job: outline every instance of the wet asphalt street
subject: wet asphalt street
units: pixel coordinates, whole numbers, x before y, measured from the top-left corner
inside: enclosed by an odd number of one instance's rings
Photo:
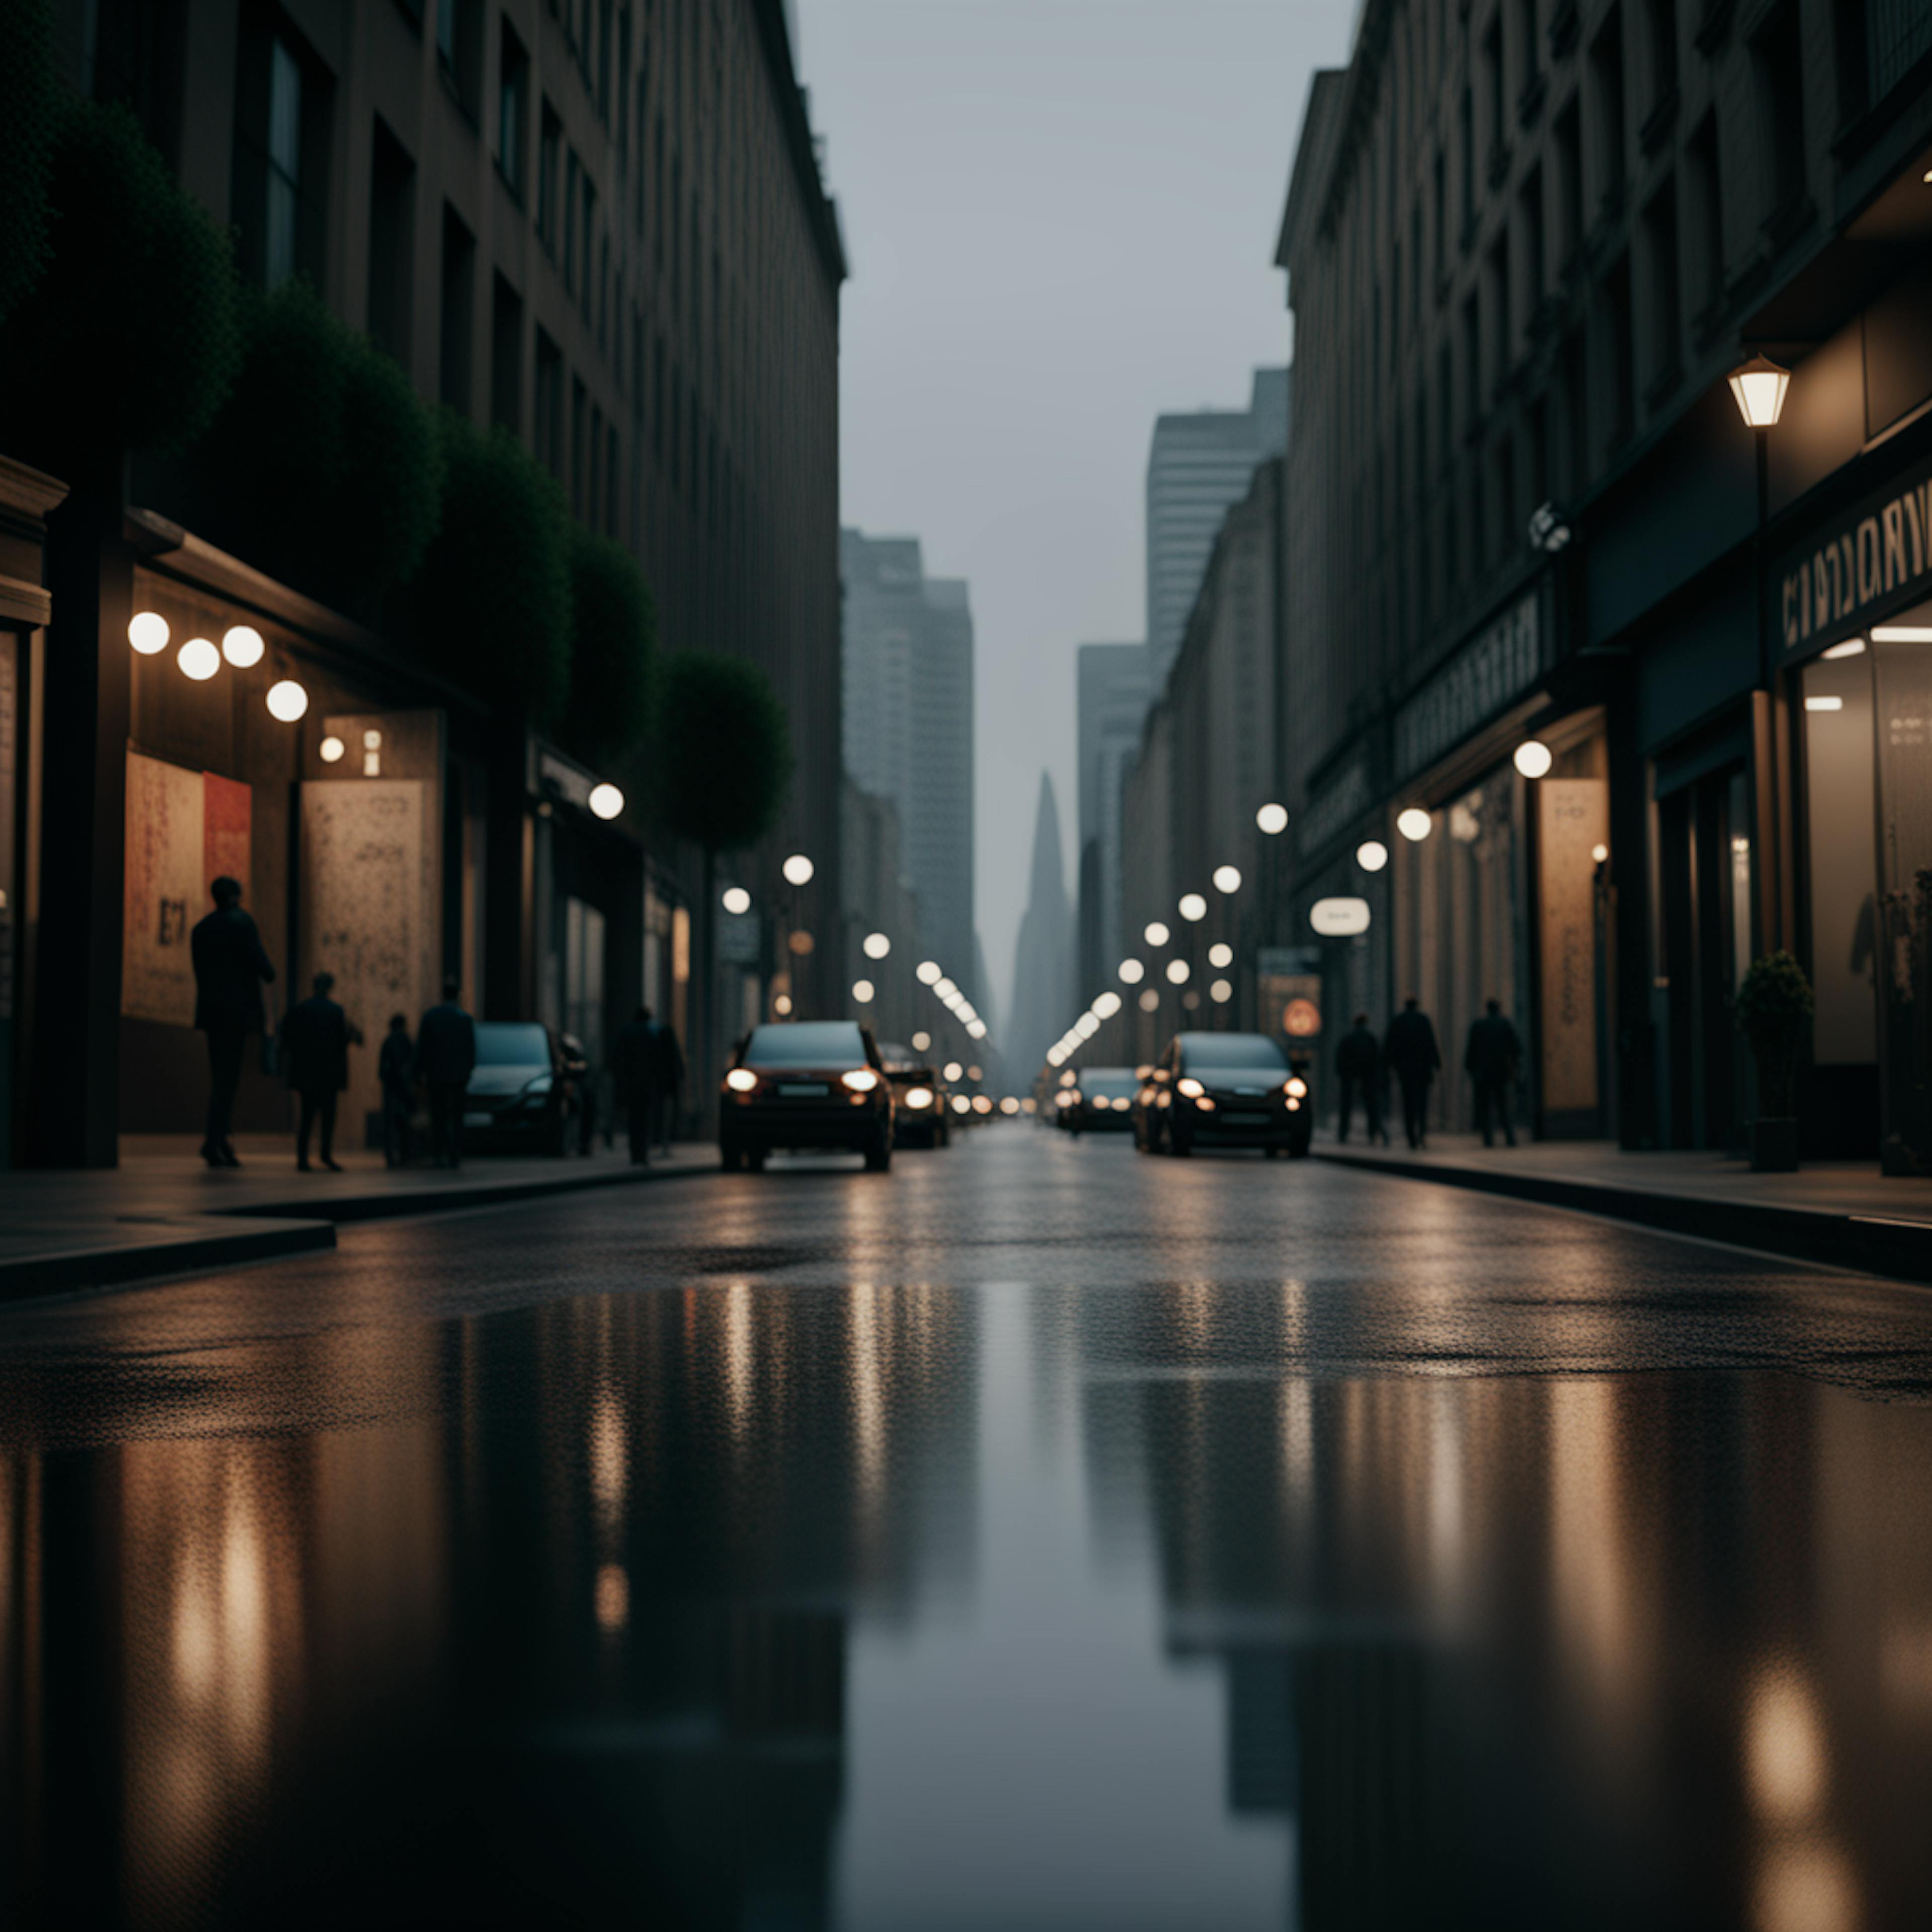
[[[865,1929],[1690,1927],[1867,1932],[1932,1919],[1932,1294],[1319,1162],[1161,1161],[1013,1124],[874,1176],[826,1161],[344,1232],[334,1255],[0,1314],[0,1907],[9,1925],[539,1925]]]

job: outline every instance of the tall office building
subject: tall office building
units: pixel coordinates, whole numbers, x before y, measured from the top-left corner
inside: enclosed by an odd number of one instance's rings
[[[1073,983],[1074,920],[1065,884],[1060,821],[1051,776],[1043,771],[1036,810],[1028,899],[1016,941],[1011,1018],[1006,1037],[1006,1064],[1017,1079],[1030,1080],[1042,1066],[1048,1048],[1077,1014]]]
[[[1178,650],[1225,514],[1246,495],[1256,465],[1286,450],[1288,415],[1288,372],[1286,368],[1256,370],[1247,410],[1163,414],[1156,421],[1147,476],[1147,625],[1154,686],[1157,690]]]
[[[845,768],[863,790],[892,802],[899,816],[904,866],[920,906],[919,948],[979,999],[985,989],[974,982],[974,639],[966,584],[926,577],[919,539],[909,537],[872,538],[849,528],[841,533],[844,582],[843,740]]]
[[[1078,992],[1089,998],[1111,981],[1112,968],[1121,956],[1120,911],[1121,796],[1123,778],[1135,758],[1154,687],[1150,652],[1146,644],[1091,644],[1081,645],[1078,654],[1078,758],[1081,910]]]

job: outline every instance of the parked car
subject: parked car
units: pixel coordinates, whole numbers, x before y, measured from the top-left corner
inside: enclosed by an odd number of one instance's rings
[[[1061,1112],[1061,1122],[1074,1132],[1131,1132],[1134,1097],[1141,1084],[1134,1069],[1129,1066],[1088,1068],[1080,1072],[1076,1086],[1069,1090],[1074,1098]]]
[[[476,1025],[476,1061],[464,1096],[463,1130],[465,1145],[478,1149],[521,1144],[561,1156],[570,1148],[578,1102],[577,1084],[556,1035],[539,1022],[478,1022]]]
[[[1258,1034],[1184,1032],[1175,1036],[1142,1084],[1132,1106],[1136,1146],[1144,1151],[1190,1155],[1197,1146],[1250,1146],[1262,1148],[1270,1157],[1306,1156],[1312,1139],[1313,1110],[1304,1062],[1298,1070],[1277,1040]]]
[[[896,1044],[881,1042],[878,1052],[887,1079],[894,1090],[895,1111],[894,1144],[898,1147],[917,1147],[930,1150],[950,1144],[951,1114],[947,1105],[948,1091],[940,1070],[925,1063],[908,1048]]]
[[[772,1150],[846,1149],[863,1154],[868,1168],[881,1172],[890,1167],[893,1142],[895,1094],[870,1032],[851,1021],[776,1022],[758,1026],[739,1046],[724,1078],[720,1106],[720,1151],[724,1168],[761,1169]]]

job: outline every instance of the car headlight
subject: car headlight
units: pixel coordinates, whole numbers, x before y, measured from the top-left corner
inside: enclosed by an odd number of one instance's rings
[[[1301,1102],[1299,1099],[1290,1096],[1286,1101],[1286,1112],[1293,1112],[1300,1110]]]
[[[730,1070],[725,1076],[725,1085],[733,1092],[748,1094],[755,1090],[758,1084],[758,1076],[748,1068],[736,1067]]]
[[[926,1109],[933,1106],[934,1096],[932,1089],[926,1087],[915,1087],[908,1090],[904,1096],[907,1105],[914,1109]]]
[[[878,1084],[878,1076],[868,1068],[861,1068],[847,1072],[842,1077],[842,1084],[855,1093],[868,1093]]]
[[[1184,1076],[1178,1083],[1178,1090],[1182,1096],[1191,1099],[1197,1099],[1202,1096],[1205,1090],[1202,1083],[1192,1076]]]
[[[1298,1100],[1306,1096],[1308,1090],[1306,1081],[1298,1076],[1290,1078],[1285,1084],[1285,1092],[1290,1096]]]

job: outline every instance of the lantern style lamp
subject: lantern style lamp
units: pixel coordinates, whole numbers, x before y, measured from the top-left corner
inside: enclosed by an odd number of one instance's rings
[[[1754,430],[1766,430],[1778,425],[1790,380],[1790,373],[1760,352],[1729,374],[1727,380],[1744,424]]]

